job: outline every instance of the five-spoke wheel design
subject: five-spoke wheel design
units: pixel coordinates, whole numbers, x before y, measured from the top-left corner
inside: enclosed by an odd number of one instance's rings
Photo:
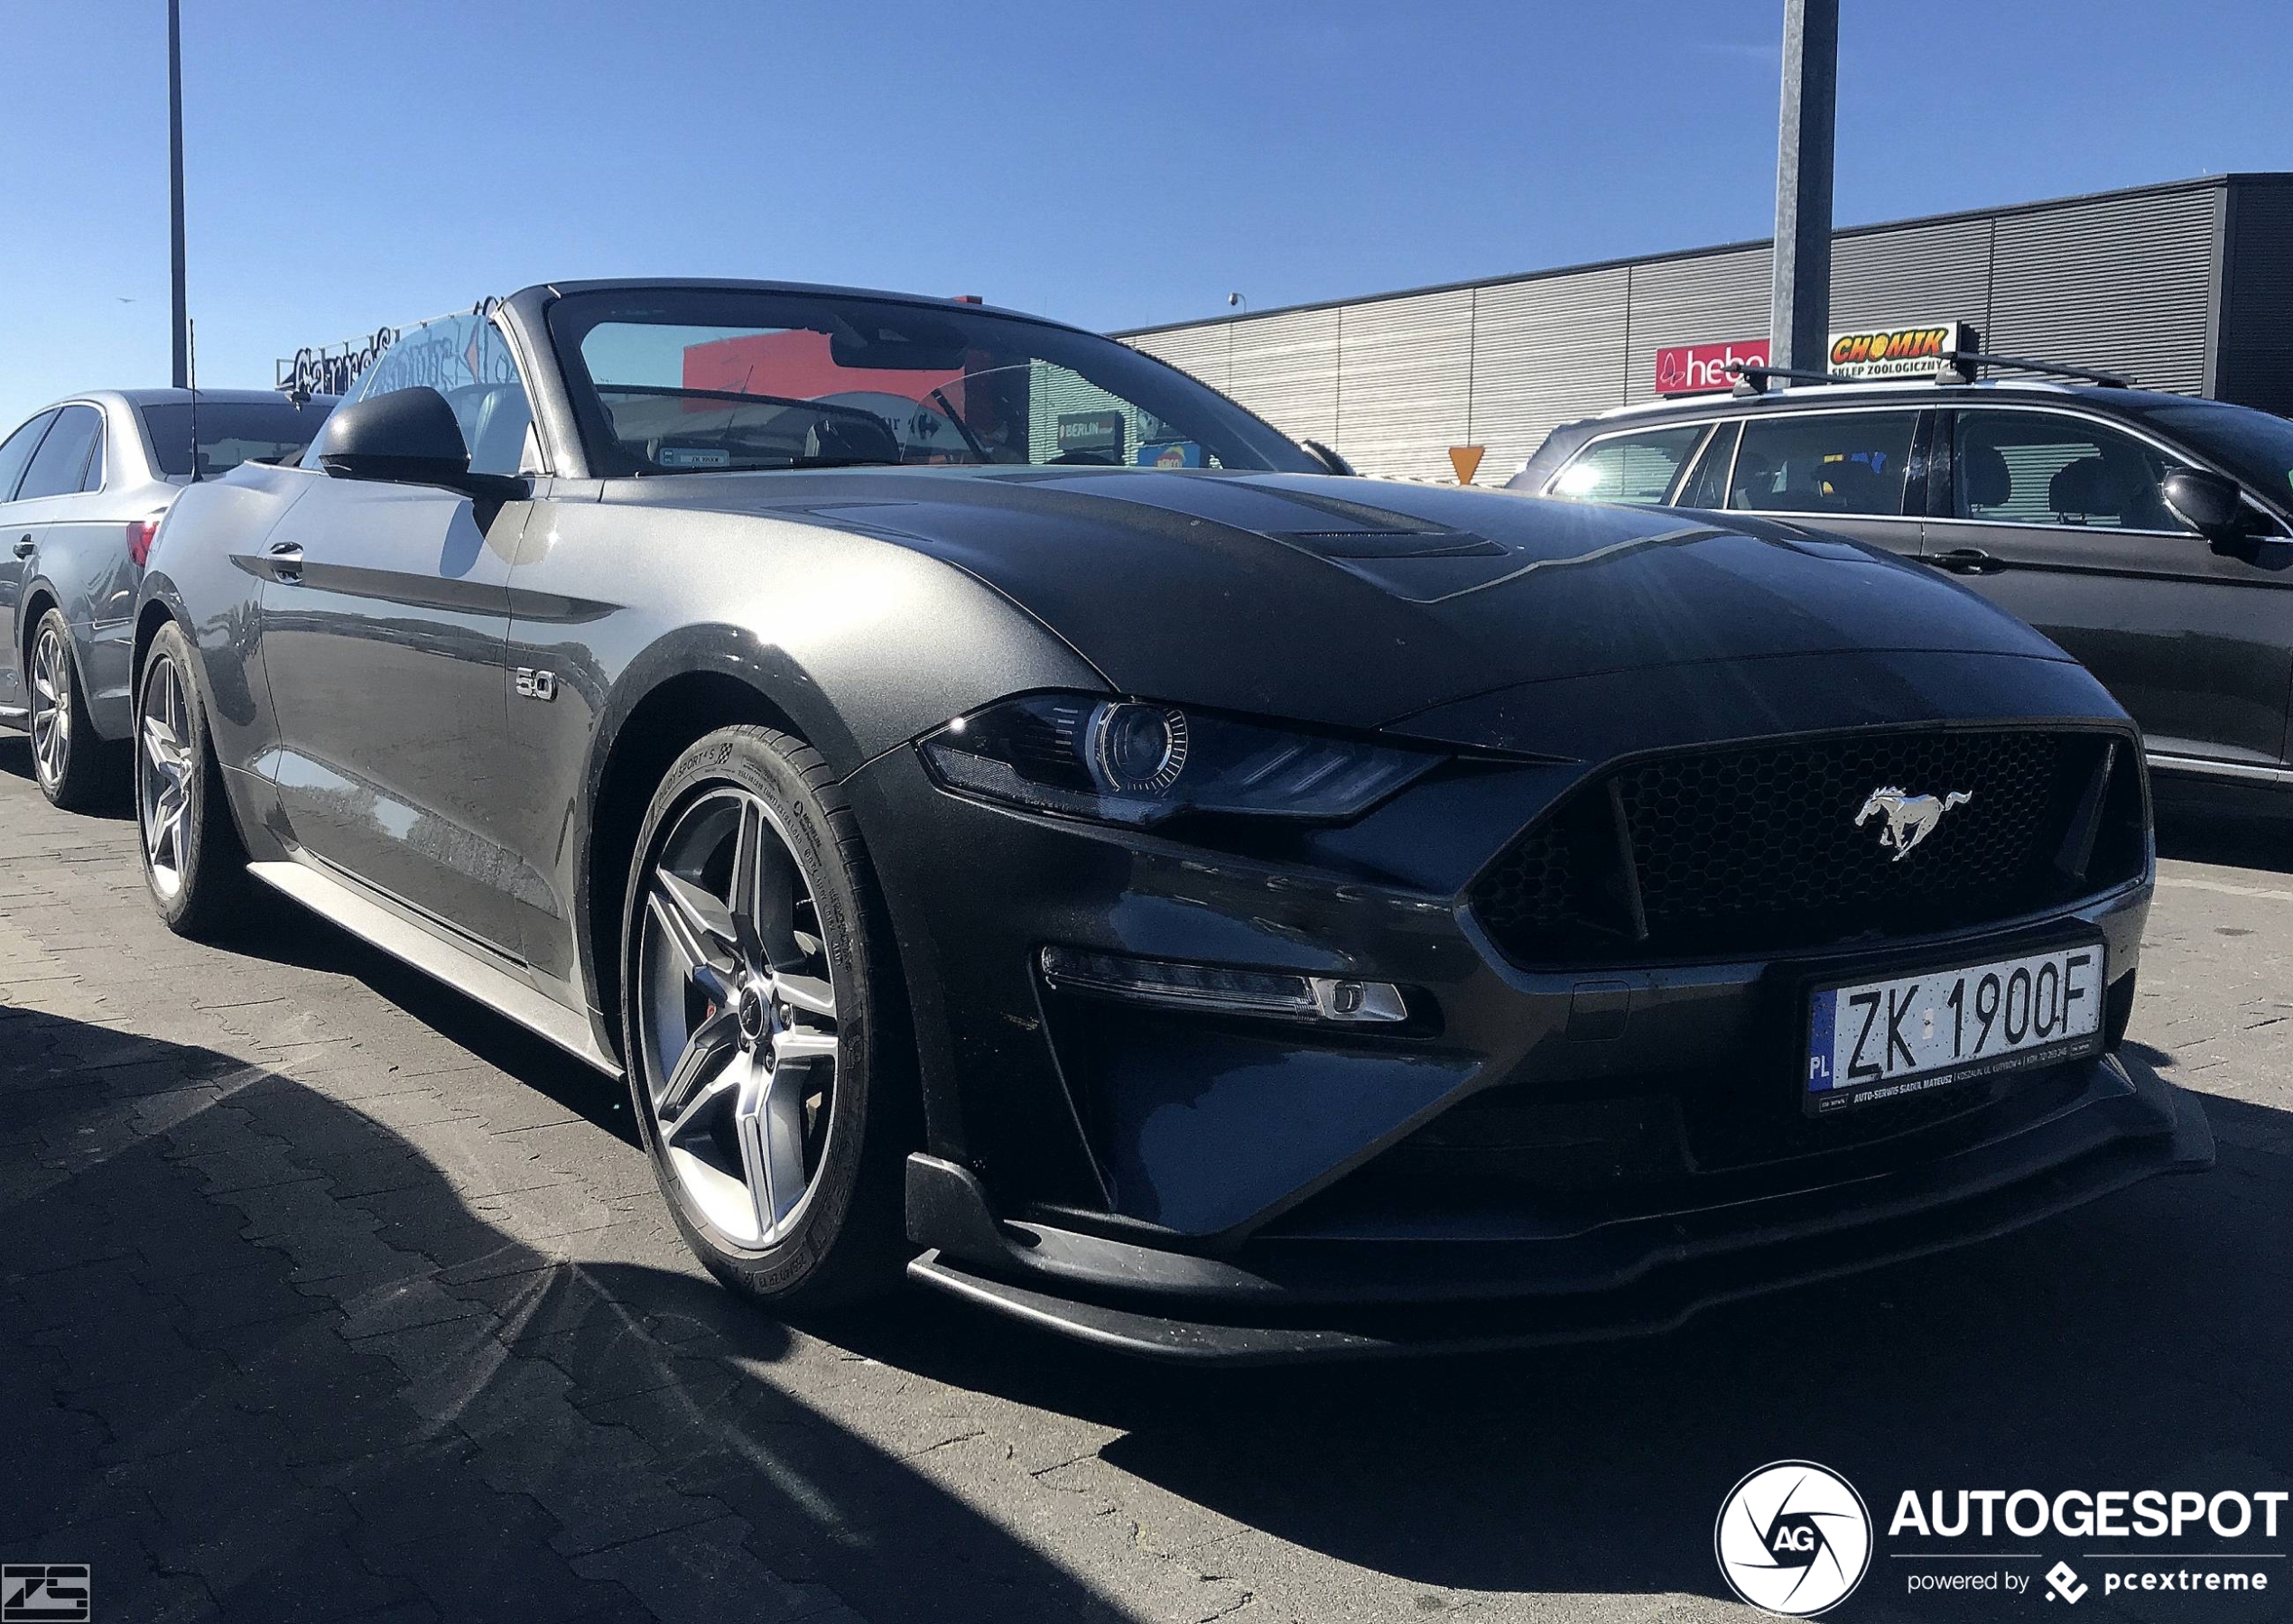
[[[661,841],[642,893],[636,995],[641,1097],[652,1114],[654,1136],[690,1212],[738,1248],[762,1249],[791,1231],[812,1191],[827,1148],[838,1063],[837,994],[810,877],[803,871],[776,816],[755,793],[734,785],[719,785],[703,792],[676,815]]]
[[[139,759],[136,775],[138,815],[152,884],[162,901],[172,899],[182,887],[192,807],[190,724],[182,673],[172,659],[155,659],[144,684],[137,723]]]
[[[72,734],[71,658],[63,635],[52,620],[42,625],[34,641],[31,667],[31,727],[34,761],[42,783],[51,793],[62,783],[70,766]]]

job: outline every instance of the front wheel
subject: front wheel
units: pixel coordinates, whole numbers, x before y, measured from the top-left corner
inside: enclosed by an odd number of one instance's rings
[[[170,623],[155,636],[137,681],[134,771],[143,871],[163,921],[179,934],[200,939],[219,933],[248,905],[250,886],[243,848],[227,803],[206,718],[194,682],[190,645],[180,628]]]
[[[660,1184],[686,1241],[720,1280],[778,1307],[816,1307],[868,1295],[896,1281],[901,1228],[899,1174],[918,1112],[913,1064],[875,878],[851,814],[822,759],[801,740],[766,728],[738,725],[709,735],[681,756],[655,793],[642,827],[625,903],[624,1028],[633,1105]]]

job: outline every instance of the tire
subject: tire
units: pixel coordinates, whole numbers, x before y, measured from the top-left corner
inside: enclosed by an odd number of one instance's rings
[[[632,1106],[663,1193],[687,1243],[719,1281],[782,1312],[846,1305],[896,1285],[904,1256],[902,1178],[905,1154],[919,1142],[920,1104],[913,1048],[877,884],[852,815],[823,760],[800,738],[747,724],[713,731],[681,755],[656,789],[643,821],[624,898],[621,998]]]
[[[79,676],[70,629],[60,609],[49,608],[35,627],[25,664],[35,779],[47,800],[62,810],[93,812],[111,803],[119,791],[124,752],[96,732]]]
[[[147,886],[164,922],[176,934],[213,940],[246,915],[253,901],[246,853],[227,796],[197,684],[191,647],[179,626],[170,623],[155,636],[137,676],[133,761],[139,852]]]

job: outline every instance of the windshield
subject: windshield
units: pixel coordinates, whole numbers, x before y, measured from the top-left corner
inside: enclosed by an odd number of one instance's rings
[[[952,303],[943,309],[851,296],[728,290],[632,290],[575,294],[551,307],[549,323],[596,472],[615,475],[856,466],[1045,465],[1314,471],[1317,465],[1277,432],[1202,385],[1117,342]]]
[[[2153,407],[2145,415],[2160,429],[2187,441],[2193,448],[2209,455],[2259,494],[2282,507],[2293,507],[2293,422],[2257,410],[2195,400]]]
[[[200,401],[196,413],[198,437],[196,469],[202,478],[219,475],[249,460],[276,461],[299,456],[319,430],[335,403],[329,397],[315,397],[300,408],[283,396],[275,403]],[[194,411],[189,402],[143,405],[139,407],[158,466],[163,475],[180,477],[194,473],[195,459],[191,438]]]

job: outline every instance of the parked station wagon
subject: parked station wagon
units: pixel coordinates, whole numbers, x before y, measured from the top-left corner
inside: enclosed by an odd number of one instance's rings
[[[2020,380],[1926,386],[1896,383],[1801,386],[1769,394],[1629,407],[1557,429],[1508,487],[1528,495],[1765,515],[1866,542],[1945,571],[2044,633],[2090,668],[2142,726],[2150,766],[2162,772],[2293,790],[2288,700],[2293,693],[2293,423],[2255,409],[2131,387]]]

